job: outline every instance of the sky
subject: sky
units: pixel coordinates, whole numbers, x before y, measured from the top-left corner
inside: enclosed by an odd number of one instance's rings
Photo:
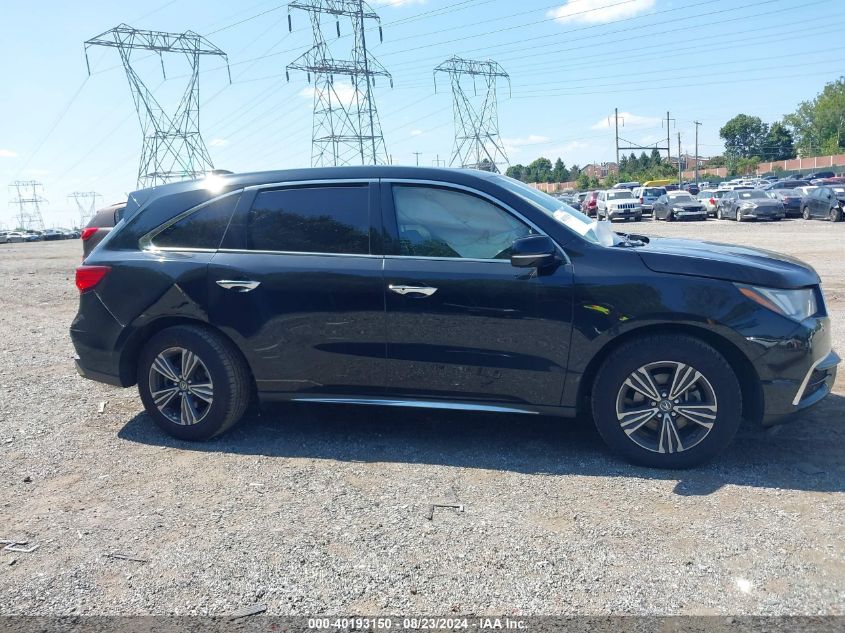
[[[671,113],[672,154],[676,156],[678,132],[684,152],[694,153],[694,121],[699,121],[699,155],[722,153],[718,130],[730,117],[743,112],[773,123],[842,74],[841,36],[845,20],[845,0],[424,0],[370,0],[383,25],[383,43],[373,22],[366,36],[371,54],[392,74],[393,86],[379,80],[373,92],[392,163],[429,165],[452,158],[454,130],[450,87],[444,75],[434,85],[433,67],[452,56],[499,62],[511,79],[497,84],[499,131],[510,163],[526,164],[540,156],[580,165],[615,160],[613,111],[620,111],[620,137],[644,145],[666,139],[666,111]],[[291,10],[292,32],[288,30],[288,3],[271,0],[118,0],[0,0],[0,227],[12,228],[15,215],[9,184],[17,180],[41,182],[45,225],[67,227],[78,223],[72,192],[99,192],[98,205],[119,201],[136,188],[142,133],[120,56],[115,48],[91,47],[89,77],[83,42],[122,23],[138,28],[175,32],[193,30],[227,53],[232,82],[220,57],[206,56],[200,60],[200,129],[216,168],[240,172],[310,166],[313,91],[304,72],[294,71],[287,82],[284,68],[311,46],[312,36],[306,12]],[[174,108],[186,83],[187,61],[174,54],[163,56],[167,80],[156,55],[133,53],[135,69],[165,108]],[[336,39],[332,20],[322,27],[335,57],[349,56],[351,24],[341,23],[341,39]]]

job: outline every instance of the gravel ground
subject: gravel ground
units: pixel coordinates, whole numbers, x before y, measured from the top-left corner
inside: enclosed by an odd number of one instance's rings
[[[193,445],[166,438],[143,413],[136,393],[82,380],[74,373],[67,329],[77,306],[72,270],[80,259],[78,241],[0,246],[0,287],[7,303],[0,314],[0,472],[5,490],[0,506],[0,538],[26,540],[39,547],[31,553],[0,552],[0,614],[226,614],[255,603],[266,604],[270,614],[841,614],[845,613],[845,547],[843,543],[845,378],[837,383],[836,393],[797,423],[765,432],[745,428],[725,456],[705,468],[686,472],[654,471],[628,466],[608,454],[590,423],[494,415],[287,405],[263,411],[214,442]],[[634,228],[645,234],[681,235],[756,245],[793,254],[815,265],[824,280],[838,350],[845,349],[845,292],[842,279],[843,226],[798,220],[764,225],[711,221],[693,224],[641,223]],[[432,503],[461,503],[464,511],[440,507],[427,519]]]

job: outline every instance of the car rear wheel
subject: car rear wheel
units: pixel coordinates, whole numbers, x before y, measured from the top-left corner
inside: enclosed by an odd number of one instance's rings
[[[723,219],[722,212],[721,208],[717,208],[716,212],[716,216],[718,220],[722,220]]]
[[[138,385],[140,396],[146,410],[160,428],[172,436],[185,440],[206,440],[224,432],[241,419],[249,404],[251,395],[250,376],[245,362],[231,342],[218,333],[205,328],[193,326],[176,326],[162,331],[153,336],[142,351],[138,367]]]
[[[630,342],[617,349],[605,360],[596,377],[592,393],[592,411],[598,431],[609,447],[633,463],[655,468],[688,468],[708,461],[723,451],[733,439],[741,420],[742,401],[739,383],[730,365],[713,347],[695,338],[681,335],[657,335]]]
[[[811,218],[809,207],[805,205],[802,209],[802,216],[804,220],[810,220]]]

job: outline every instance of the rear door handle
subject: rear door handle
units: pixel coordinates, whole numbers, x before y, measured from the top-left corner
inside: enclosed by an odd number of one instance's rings
[[[245,280],[218,280],[216,283],[221,287],[225,289],[243,293],[251,291],[259,286],[261,282]]]
[[[433,295],[438,289],[434,287],[417,286],[399,285],[391,284],[387,287],[392,291],[400,295],[406,295],[419,294],[427,297]]]

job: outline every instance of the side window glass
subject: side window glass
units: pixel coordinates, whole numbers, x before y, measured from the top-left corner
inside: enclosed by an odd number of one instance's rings
[[[316,253],[369,254],[369,185],[355,185],[302,187],[260,192],[256,197],[247,219],[247,247],[251,250],[260,250]]]
[[[152,238],[153,245],[160,248],[211,249],[215,250],[219,248],[234,210],[240,197],[240,193],[222,197],[208,204],[168,227]]]
[[[484,199],[470,194],[432,187],[394,185],[393,193],[400,244],[400,254],[409,256],[447,257],[483,259],[506,259],[510,257],[511,245],[515,239],[529,235],[533,231],[528,226],[507,212]]]

